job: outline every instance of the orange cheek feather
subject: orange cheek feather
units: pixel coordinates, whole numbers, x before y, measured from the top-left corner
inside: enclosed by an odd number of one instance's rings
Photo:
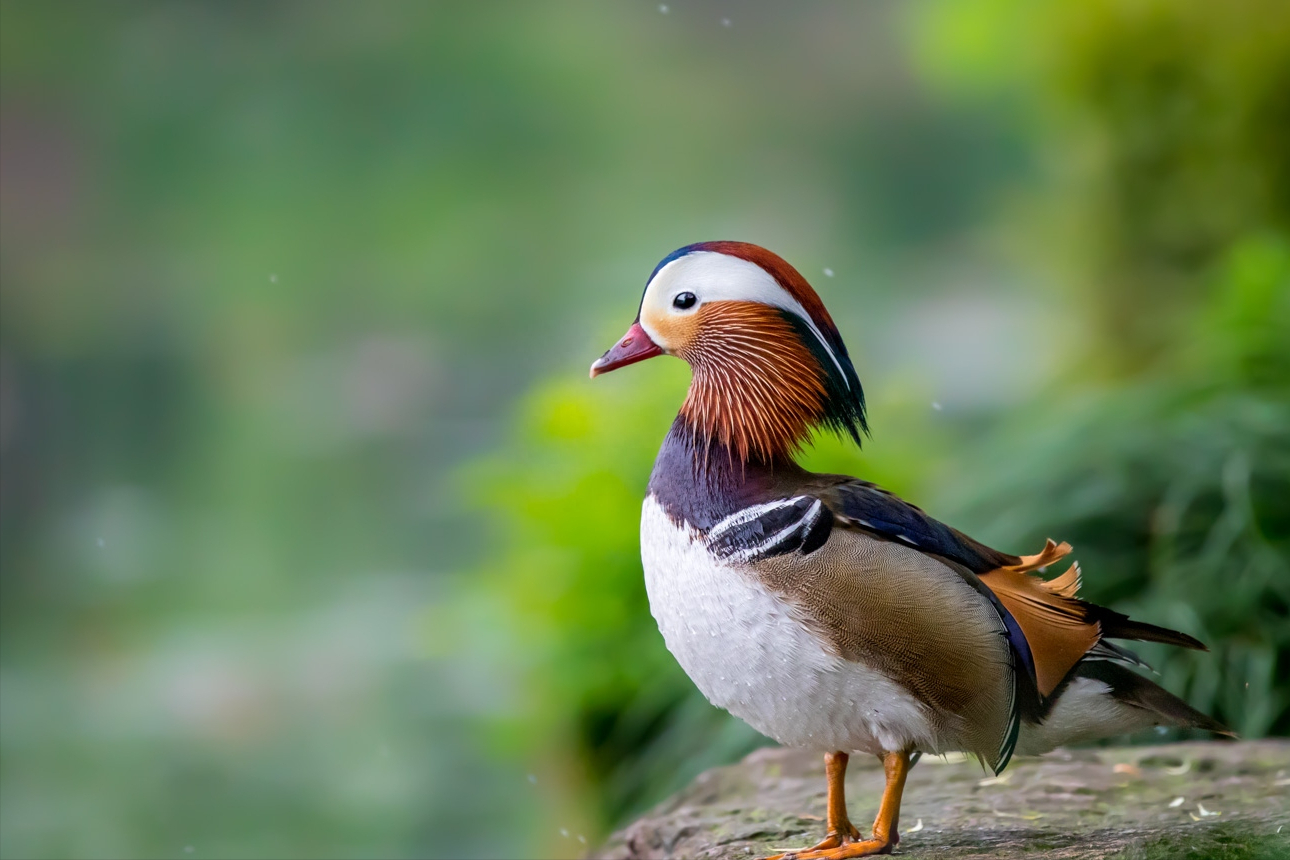
[[[767,460],[788,456],[809,437],[811,425],[820,419],[825,393],[821,367],[777,309],[757,303],[727,301],[705,304],[697,314],[673,317],[685,327],[678,334],[685,346],[668,348],[691,364],[694,375],[682,412],[692,426],[746,458],[751,454]]]
[[[695,342],[701,325],[698,313],[692,314],[676,314],[650,309],[642,311],[642,322],[660,348],[671,354],[682,354]]]

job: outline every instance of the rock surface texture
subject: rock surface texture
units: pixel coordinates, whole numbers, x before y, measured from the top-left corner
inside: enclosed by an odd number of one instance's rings
[[[1290,858],[1290,741],[1269,740],[1252,742],[1196,742],[1157,746],[1058,751],[1037,759],[1017,759],[1000,778],[991,778],[976,762],[925,757],[911,772],[905,793],[897,856],[937,858],[1121,858],[1125,860]],[[738,764],[702,773],[691,785],[615,835],[592,856],[610,858],[754,858],[813,844],[824,835],[825,783],[821,756],[771,747],[757,751]],[[853,755],[846,783],[851,820],[867,834],[884,781],[876,759]]]

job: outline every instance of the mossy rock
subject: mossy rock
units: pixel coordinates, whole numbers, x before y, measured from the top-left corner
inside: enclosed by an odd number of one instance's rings
[[[1000,779],[991,779],[976,762],[925,757],[911,773],[905,793],[898,856],[948,858],[1114,858],[1118,860],[1257,860],[1290,857],[1290,741],[1265,740],[1250,742],[1197,742],[1158,746],[1059,751],[1037,759],[1017,759]],[[630,858],[753,858],[815,843],[823,834],[825,783],[821,757],[796,751],[774,748],[756,751],[738,764],[703,772],[691,785],[609,839],[593,856],[626,860]],[[883,777],[876,760],[854,755],[848,775],[847,796],[853,820],[864,830],[875,811]]]

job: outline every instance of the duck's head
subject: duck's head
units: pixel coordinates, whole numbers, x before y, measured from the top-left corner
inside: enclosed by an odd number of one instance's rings
[[[866,427],[863,391],[843,342],[822,301],[799,272],[776,254],[749,243],[721,241],[688,245],[668,255],[657,266],[647,282],[637,318],[622,339],[591,366],[591,377],[659,355],[675,355],[690,364],[694,377],[680,414],[697,436],[721,444],[744,460],[754,458],[770,461],[791,456],[818,426],[851,436],[858,444]]]

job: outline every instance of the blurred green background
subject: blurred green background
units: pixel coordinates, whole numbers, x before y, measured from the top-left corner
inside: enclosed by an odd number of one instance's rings
[[[631,321],[645,276],[675,246],[715,237],[761,242],[796,264],[829,303],[871,394],[873,438],[862,453],[824,438],[809,463],[874,479],[1003,550],[1033,553],[1047,535],[1072,541],[1085,568],[1085,595],[1205,639],[1208,655],[1143,648],[1166,686],[1250,736],[1290,733],[1290,10],[1280,0],[1139,0],[815,3],[89,3],[0,0],[0,856],[9,857],[571,857],[699,771],[763,743],[750,730],[704,703],[665,651],[645,605],[635,530],[649,464],[687,384],[682,364],[660,360],[590,383],[585,368]]]

